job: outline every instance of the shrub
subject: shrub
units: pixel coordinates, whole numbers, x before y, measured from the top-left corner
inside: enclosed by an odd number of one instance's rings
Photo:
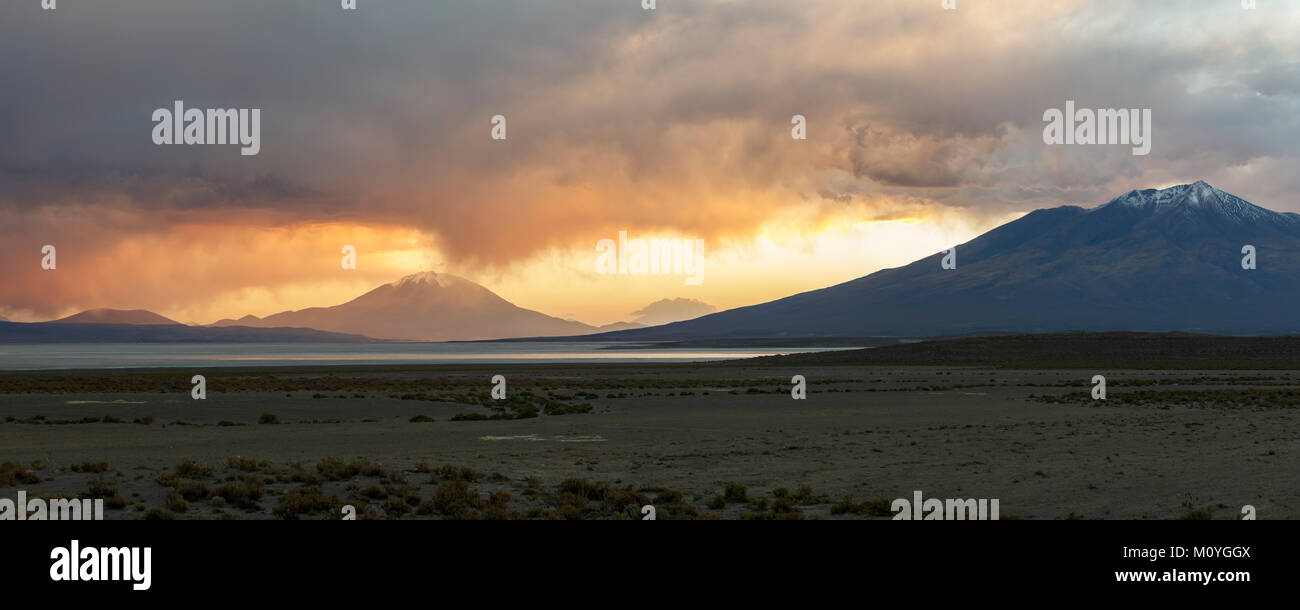
[[[563,494],[570,494],[586,501],[599,501],[604,499],[609,491],[608,485],[601,483],[594,483],[585,479],[571,478],[563,481],[557,485],[557,489]]]
[[[476,495],[471,493],[468,485],[465,481],[455,480],[438,485],[432,501],[432,508],[443,516],[456,519],[466,519],[472,517],[472,509],[479,499]]]
[[[176,466],[174,471],[178,476],[192,478],[205,478],[211,475],[212,471],[211,467],[204,464],[200,464],[189,460],[185,460]]]
[[[88,492],[88,497],[93,498],[105,498],[117,495],[117,488],[102,478],[97,476],[89,482]]]
[[[226,461],[227,467],[236,470],[243,472],[256,472],[261,469],[269,468],[269,462],[263,461],[259,462],[255,460],[244,458],[237,456],[229,456]]]
[[[380,500],[388,498],[387,492],[382,488],[376,485],[372,485],[357,492],[362,496],[373,499]]]
[[[476,482],[479,477],[478,473],[472,469],[467,467],[458,468],[450,464],[445,464],[430,471],[435,479],[450,480],[457,480],[469,482]]]
[[[277,518],[288,520],[297,520],[299,515],[321,513],[336,510],[340,505],[338,498],[333,496],[329,497],[323,496],[319,486],[309,485],[300,489],[294,490],[282,497],[279,503],[272,511]]]
[[[188,511],[189,507],[189,502],[178,494],[174,493],[170,493],[167,497],[164,503],[165,508],[170,511],[183,513]]]
[[[258,502],[264,494],[264,482],[255,475],[245,475],[243,482],[225,484],[213,490],[211,494],[223,497],[227,501],[236,506],[246,509],[255,509],[259,507]]]
[[[360,475],[381,477],[385,474],[382,468],[378,463],[367,460],[356,460],[350,463],[339,458],[329,457],[318,462],[317,467],[318,472],[328,480],[334,481],[347,480]]]
[[[875,517],[891,517],[896,514],[892,509],[892,501],[885,498],[877,498],[859,505],[858,510],[859,514]]]
[[[25,484],[33,484],[41,482],[40,477],[33,471],[9,462],[4,462],[0,467],[0,486],[6,486],[13,487],[20,483]]]
[[[846,495],[841,501],[832,505],[830,511],[832,515],[838,515],[848,513],[857,513],[857,505],[854,503],[852,495]]]
[[[736,483],[732,483],[725,486],[724,493],[724,500],[728,503],[747,503],[749,500],[747,493],[747,487]]]
[[[175,486],[175,492],[188,501],[195,501],[204,499],[208,497],[210,492],[204,483],[198,481],[180,480]]]

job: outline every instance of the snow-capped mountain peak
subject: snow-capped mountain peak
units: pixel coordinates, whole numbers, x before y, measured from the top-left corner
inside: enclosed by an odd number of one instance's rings
[[[464,281],[457,277],[446,274],[440,274],[433,272],[420,272],[405,276],[391,284],[396,287],[403,287],[417,285],[426,285],[433,284],[443,288],[448,288],[458,280]]]
[[[1293,223],[1300,219],[1292,214],[1280,214],[1252,204],[1235,196],[1215,188],[1204,181],[1199,180],[1194,183],[1173,186],[1162,189],[1133,190],[1113,200],[1098,210],[1116,206],[1141,209],[1157,213],[1180,213],[1185,215],[1199,212],[1215,214],[1229,221],[1239,223],[1251,223],[1269,220],[1287,223]]]

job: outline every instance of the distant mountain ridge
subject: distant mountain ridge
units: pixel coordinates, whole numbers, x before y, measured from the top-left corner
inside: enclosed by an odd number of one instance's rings
[[[941,270],[942,253],[834,286],[663,326],[583,337],[587,340],[649,341],[737,337],[882,336],[933,336],[988,332],[1129,331],[1180,331],[1231,334],[1300,333],[1296,309],[1300,299],[1300,214],[1269,211],[1200,181],[1163,189],[1132,190],[1095,209],[1068,206],[1037,210],[956,247],[957,269]],[[1257,269],[1242,269],[1244,245],[1256,247]]]
[[[596,332],[597,328],[580,322],[558,318],[516,306],[480,285],[455,275],[425,272],[406,276],[397,281],[380,286],[346,303],[330,307],[318,307],[278,313],[262,318],[254,316],[220,320],[211,326],[282,327],[307,328],[393,340],[438,341],[495,339],[520,336],[573,335]]]
[[[636,316],[635,321],[647,326],[652,326],[696,318],[705,315],[716,312],[717,308],[696,299],[677,298],[673,299],[661,299],[631,314]]]
[[[848,282],[763,303],[658,326],[603,332],[633,326],[623,322],[598,328],[515,306],[481,285],[450,274],[418,273],[378,287],[341,305],[222,320],[207,328],[279,329],[286,331],[313,329],[354,339],[445,341],[541,337],[549,340],[620,341],[693,341],[717,339],[841,337],[928,337],[994,333],[1042,333],[1084,331],[1190,332],[1224,334],[1283,334],[1300,332],[1296,311],[1300,298],[1300,214],[1272,212],[1200,181],[1161,189],[1133,190],[1091,210],[1071,205],[1037,210],[956,247],[957,269],[940,269],[941,252],[898,268],[882,270]],[[97,326],[185,326],[143,310],[92,310],[44,324],[86,328]],[[670,307],[680,312],[709,305],[685,299],[664,299],[637,313]],[[1255,247],[1256,269],[1242,269],[1243,246]],[[11,336],[28,325],[0,322]],[[28,337],[40,334],[30,327],[18,333]]]
[[[72,323],[55,321],[34,323],[0,322],[0,344],[29,343],[323,343],[352,343],[375,342],[367,337],[296,328],[251,328],[243,327],[221,328],[188,326],[179,324],[138,324]]]
[[[66,324],[114,324],[147,325],[180,324],[180,323],[152,312],[140,309],[130,310],[104,309],[92,309],[52,321],[49,323]]]

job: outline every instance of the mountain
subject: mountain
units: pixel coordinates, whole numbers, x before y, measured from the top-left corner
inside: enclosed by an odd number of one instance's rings
[[[320,342],[341,343],[374,342],[366,337],[298,328],[257,328],[239,327],[221,328],[188,326],[179,324],[144,324],[72,323],[53,321],[37,323],[0,322],[0,343],[205,343],[315,343]]]
[[[50,323],[95,324],[159,325],[164,324],[180,324],[180,323],[146,310],[139,310],[92,309],[60,319],[50,321]]]
[[[1037,210],[956,247],[957,269],[941,270],[942,253],[831,287],[658,327],[589,336],[583,340],[669,340],[737,337],[878,336],[932,336],[990,332],[1123,331],[1183,331],[1229,334],[1300,333],[1300,215],[1266,210],[1200,181],[1159,190],[1132,191],[1092,210],[1071,206]],[[1244,245],[1256,247],[1257,269],[1242,269]]]
[[[647,325],[637,322],[630,322],[622,321],[599,326],[595,328],[594,332],[608,332],[631,329],[643,328]]]
[[[220,320],[212,326],[281,327],[311,328],[324,331],[357,334],[380,339],[430,341],[476,340],[526,336],[574,335],[595,332],[596,328],[579,322],[557,318],[515,306],[482,286],[454,275],[425,272],[411,275],[377,288],[341,305],[282,312],[262,318],[246,316],[237,320]]]
[[[661,299],[631,314],[637,316],[635,322],[648,326],[660,325],[695,318],[715,312],[717,308],[696,299],[677,298],[675,299]]]

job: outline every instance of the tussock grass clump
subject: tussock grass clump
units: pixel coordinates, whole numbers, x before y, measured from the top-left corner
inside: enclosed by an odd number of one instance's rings
[[[372,499],[379,500],[383,500],[388,498],[388,494],[385,489],[376,485],[372,485],[359,491],[359,495]]]
[[[195,501],[202,500],[208,497],[210,493],[207,487],[203,482],[188,480],[178,480],[174,488],[176,494],[188,501]]]
[[[73,472],[98,474],[108,470],[109,466],[106,462],[82,462],[84,463],[74,464],[68,468]]]
[[[854,500],[852,495],[846,495],[841,501],[832,505],[830,512],[833,515],[838,515],[850,513],[855,513],[857,505]]]
[[[273,514],[278,518],[286,520],[296,520],[303,515],[312,515],[326,513],[340,514],[342,504],[336,496],[324,496],[319,485],[307,485],[301,488],[291,491],[283,496],[278,504],[273,510]]]
[[[430,470],[434,480],[451,481],[477,482],[479,478],[479,474],[473,469],[466,467],[456,467],[450,464],[445,464],[441,466]]]
[[[1295,408],[1300,405],[1300,389],[1274,388],[1263,389],[1257,388],[1206,388],[1193,390],[1173,389],[1148,389],[1109,392],[1105,401],[1092,400],[1091,391],[1078,391],[1055,395],[1031,395],[1030,399],[1044,403],[1110,406],[1122,405],[1165,409],[1177,406],[1197,408],[1237,409],[1241,408],[1272,409]]]
[[[589,413],[593,410],[593,406],[587,403],[575,404],[570,404],[553,401],[548,401],[544,413],[548,416],[557,416],[571,414],[585,414]]]
[[[81,498],[86,499],[103,499],[105,508],[116,509],[121,509],[128,505],[128,501],[118,493],[117,487],[105,480],[100,476],[95,476],[89,483],[87,492],[82,494]]]
[[[220,486],[212,491],[212,495],[222,497],[226,501],[240,508],[247,510],[254,510],[260,508],[258,502],[264,494],[265,489],[263,480],[256,475],[245,475],[242,482],[228,483]]]
[[[270,469],[270,463],[264,460],[259,461],[238,456],[231,456],[226,459],[227,467],[234,470],[250,473]]]
[[[174,520],[177,516],[172,512],[164,508],[153,508],[148,511],[144,517],[145,520]]]
[[[883,498],[877,498],[859,505],[859,514],[875,517],[893,517],[895,514],[891,507],[893,501]]]
[[[391,518],[399,518],[411,511],[412,508],[404,498],[395,495],[389,496],[382,506],[386,514]]]
[[[610,492],[609,484],[601,483],[595,483],[584,479],[574,478],[570,478],[563,481],[557,485],[557,489],[561,494],[568,495],[580,498],[584,501],[602,501]]]
[[[175,512],[182,513],[187,512],[189,508],[189,502],[178,494],[172,493],[165,498],[164,507],[168,510]]]
[[[179,464],[174,468],[174,472],[177,476],[189,478],[206,478],[212,475],[212,468],[207,465],[194,462],[191,460],[185,460]]]
[[[800,484],[796,490],[792,498],[796,504],[800,505],[823,504],[830,503],[830,499],[825,496],[818,496],[814,495],[812,488],[805,484]]]
[[[9,487],[17,486],[19,484],[31,484],[40,483],[41,479],[34,471],[17,465],[11,462],[4,462],[0,467],[0,484]]]
[[[482,507],[483,515],[486,520],[510,520],[512,516],[509,510],[509,502],[513,497],[510,493],[503,491],[493,492],[487,499],[486,505]]]
[[[460,480],[451,480],[438,485],[431,503],[433,511],[446,518],[455,519],[475,519],[477,516],[474,509],[482,503],[482,499],[471,491],[467,482]]]
[[[856,504],[852,495],[846,495],[841,501],[833,504],[830,511],[832,515],[853,514],[872,517],[891,517],[895,514],[891,509],[892,502],[888,499],[879,498]]]
[[[349,463],[339,458],[330,457],[324,459],[317,463],[317,469],[321,476],[330,481],[337,481],[348,480],[360,475],[375,477],[385,476],[385,473],[381,465],[373,461],[362,459],[355,460]]]
[[[275,473],[275,481],[282,483],[289,482],[307,484],[316,484],[320,482],[320,478],[305,470],[298,469],[288,473],[282,472]]]
[[[543,513],[548,519],[559,520],[611,519],[624,520],[641,518],[641,507],[651,504],[655,505],[657,519],[694,518],[699,516],[698,509],[684,501],[684,493],[675,490],[648,488],[637,491],[632,487],[616,488],[605,482],[595,482],[579,478],[568,478],[556,485],[556,493],[540,498],[552,509],[547,513]],[[536,516],[531,509],[524,512],[523,516],[530,518]],[[645,492],[658,492],[653,501]]]
[[[104,498],[110,496],[117,495],[117,487],[106,481],[101,477],[97,476],[90,480],[87,493],[90,498]]]
[[[732,483],[725,486],[723,496],[726,503],[731,504],[741,504],[748,503],[749,499],[746,486],[736,483]]]

